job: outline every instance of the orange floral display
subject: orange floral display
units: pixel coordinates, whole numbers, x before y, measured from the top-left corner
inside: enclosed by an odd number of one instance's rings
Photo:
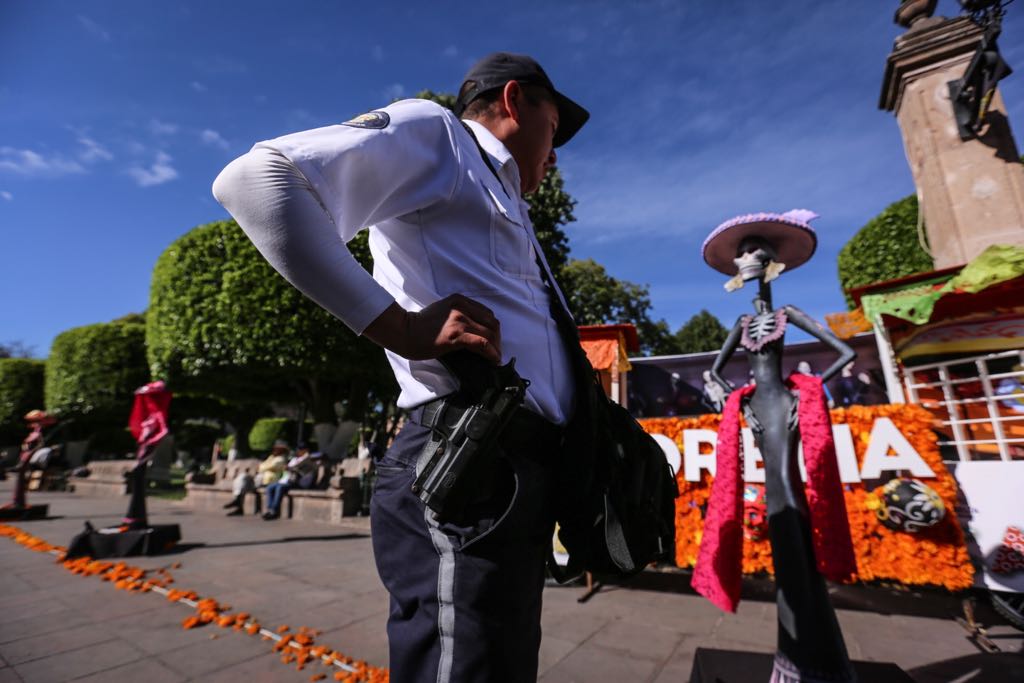
[[[917,405],[885,405],[880,406],[858,406],[830,411],[833,424],[849,424],[859,467],[863,463],[873,425],[877,418],[888,417],[937,476],[925,482],[940,496],[949,512],[937,525],[914,534],[890,530],[879,523],[874,511],[878,505],[877,493],[860,483],[844,484],[844,494],[857,563],[856,581],[893,581],[909,585],[931,585],[961,591],[973,585],[974,570],[968,555],[963,532],[955,515],[957,492],[956,481],[943,464],[932,428],[934,417]],[[680,495],[676,502],[676,565],[686,568],[693,567],[697,559],[703,528],[703,515],[711,490],[712,476],[704,469],[699,482],[686,481],[682,466],[677,477]],[[716,414],[685,418],[647,418],[640,421],[646,431],[667,436],[683,451],[683,431],[699,429],[717,430],[721,416]],[[742,569],[745,574],[773,573],[769,540],[758,540],[744,540]]]

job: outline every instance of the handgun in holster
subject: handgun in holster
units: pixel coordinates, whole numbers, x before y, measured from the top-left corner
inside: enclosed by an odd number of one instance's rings
[[[461,383],[457,393],[433,402],[424,413],[424,426],[431,428],[431,435],[418,460],[412,490],[442,521],[457,517],[472,496],[486,488],[495,463],[500,454],[500,437],[512,417],[522,404],[529,381],[519,376],[515,369],[515,358],[503,366],[493,366],[482,358],[468,352],[462,351],[445,355],[440,360]]]

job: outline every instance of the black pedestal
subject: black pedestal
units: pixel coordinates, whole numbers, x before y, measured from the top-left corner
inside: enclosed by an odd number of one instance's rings
[[[23,521],[47,518],[48,514],[48,504],[42,504],[40,505],[29,505],[23,508],[0,508],[0,521]]]
[[[74,537],[69,545],[66,557],[71,559],[85,555],[94,559],[148,555],[156,555],[169,551],[181,538],[179,525],[155,525],[140,529],[120,530],[120,527],[96,529],[86,522],[86,529]]]
[[[695,653],[693,667],[691,671],[690,683],[767,683],[771,676],[774,656],[770,654],[702,648],[698,648]],[[889,663],[855,661],[853,665],[860,683],[914,683],[913,679],[897,665]]]

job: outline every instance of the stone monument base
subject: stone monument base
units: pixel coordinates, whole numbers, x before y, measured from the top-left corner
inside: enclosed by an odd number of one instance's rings
[[[0,508],[0,521],[4,522],[11,521],[22,521],[42,519],[48,517],[48,504],[30,505],[25,507],[19,508],[8,507]]]
[[[689,683],[768,683],[772,675],[774,658],[772,654],[702,648],[698,648],[695,653]],[[914,683],[913,679],[897,665],[890,663],[855,661],[853,666],[861,683]]]
[[[181,538],[180,528],[178,524],[165,525],[154,525],[139,529],[122,529],[122,527],[112,527],[97,529],[87,522],[84,530],[73,538],[68,547],[66,558],[71,559],[85,555],[94,559],[148,555],[156,555],[169,551]]]

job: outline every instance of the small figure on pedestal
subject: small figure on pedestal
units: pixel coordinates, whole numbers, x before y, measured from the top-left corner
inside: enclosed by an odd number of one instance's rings
[[[784,269],[791,270],[805,263],[816,250],[816,236],[808,222],[818,216],[810,211],[796,210],[783,214],[762,213],[737,217],[717,227],[703,244],[704,260],[715,269],[732,277],[725,288],[732,292],[751,280],[758,283],[753,315],[743,315],[732,329],[710,373],[729,395],[718,434],[717,467],[693,580],[695,589],[724,610],[735,611],[740,595],[743,536],[740,419],[742,410],[764,461],[767,516],[776,585],[778,641],[771,678],[772,683],[849,682],[856,680],[837,620],[830,603],[824,577],[838,581],[852,576],[856,566],[822,383],[854,358],[853,350],[794,306],[773,307],[770,284]],[[840,357],[819,377],[795,373],[786,379],[782,374],[784,332],[791,324],[831,346]],[[726,363],[740,345],[746,352],[754,382],[736,390],[720,375]],[[808,483],[806,494],[798,462],[798,449],[802,443]]]
[[[26,519],[36,519],[46,517],[48,513],[48,505],[28,505],[26,495],[29,469],[33,459],[45,446],[44,429],[56,424],[58,420],[41,410],[32,410],[23,417],[31,431],[23,441],[20,449],[18,462],[15,468],[15,481],[12,500],[9,504],[0,507],[0,520]]]
[[[129,427],[138,444],[135,466],[128,475],[131,483],[131,497],[128,510],[122,523],[132,530],[148,527],[145,498],[146,486],[146,470],[158,445],[168,433],[167,417],[172,396],[162,381],[156,381],[142,386],[135,391],[135,399],[129,421]]]
[[[172,395],[161,380],[144,385],[136,390],[134,403],[129,419],[129,427],[138,444],[136,464],[127,476],[130,482],[131,496],[127,512],[120,526],[98,529],[86,522],[84,531],[74,537],[68,546],[66,558],[89,556],[93,558],[118,557],[159,554],[171,548],[181,539],[178,524],[160,525],[149,525],[146,506],[146,470],[152,459],[158,446],[168,433],[167,419]]]

